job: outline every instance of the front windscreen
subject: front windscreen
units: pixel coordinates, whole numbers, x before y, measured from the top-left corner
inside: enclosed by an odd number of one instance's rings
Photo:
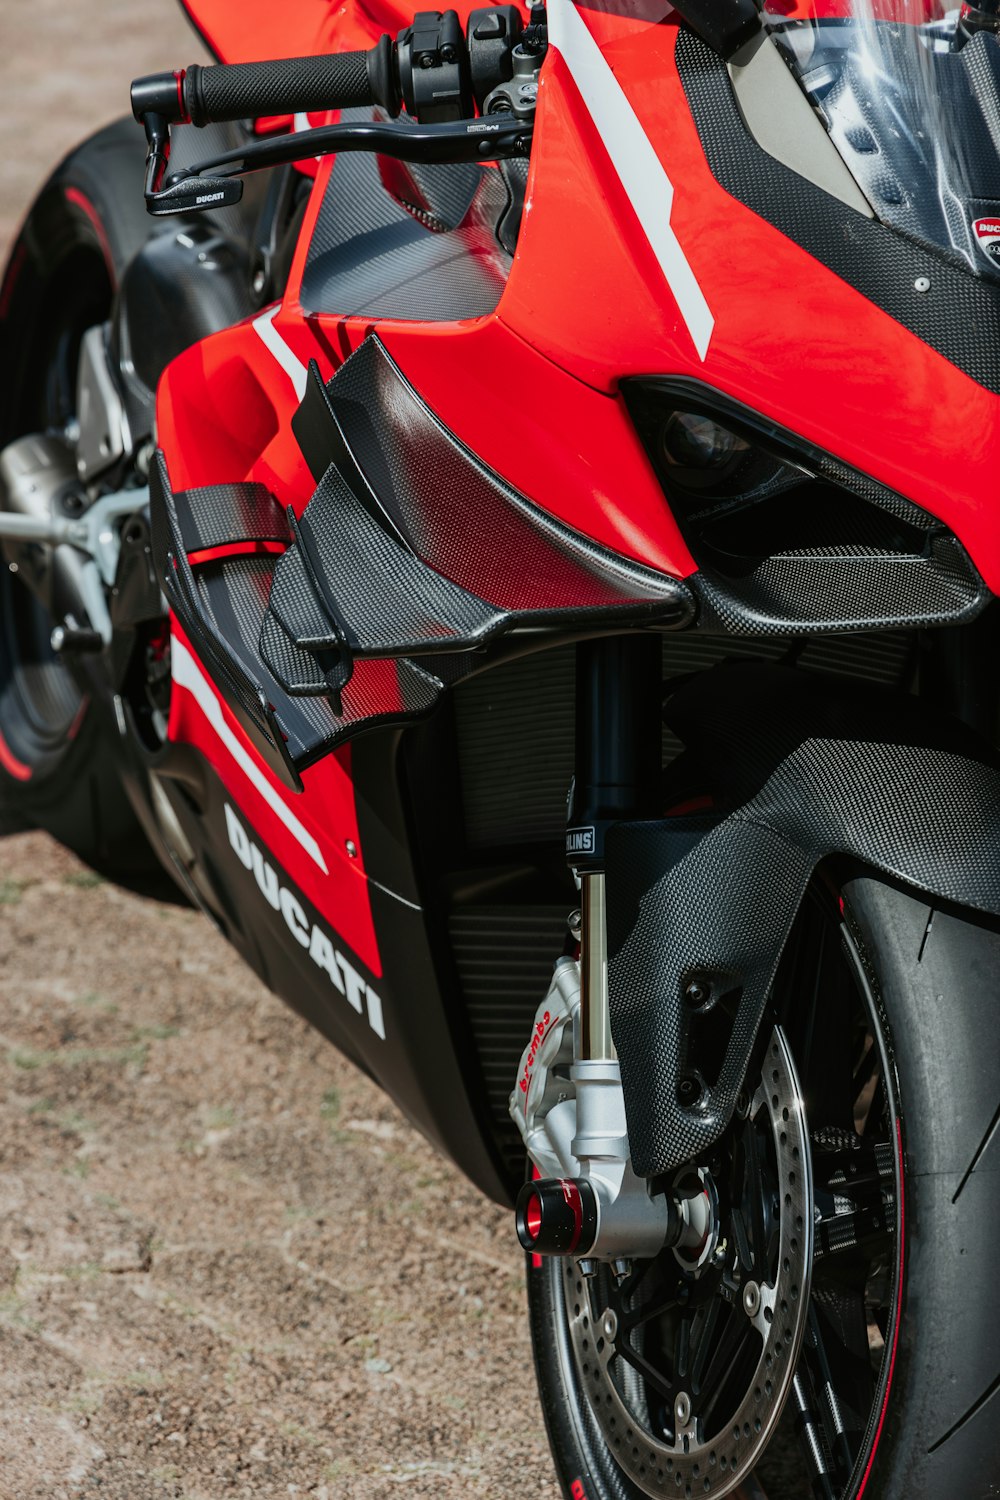
[[[878,218],[921,243],[947,253],[977,275],[1000,277],[1000,49],[995,16],[969,7],[947,12],[916,0],[825,0],[810,4],[795,0],[767,0],[763,15],[769,29]]]

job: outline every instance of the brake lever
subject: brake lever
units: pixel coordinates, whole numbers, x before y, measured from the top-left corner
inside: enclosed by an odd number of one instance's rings
[[[532,132],[530,123],[505,114],[455,122],[420,126],[378,122],[331,125],[257,141],[196,163],[165,178],[169,155],[169,127],[163,117],[146,115],[144,119],[149,146],[144,191],[147,212],[156,216],[224,207],[239,201],[243,189],[240,174],[345,151],[366,151],[423,164],[496,160],[529,156]]]

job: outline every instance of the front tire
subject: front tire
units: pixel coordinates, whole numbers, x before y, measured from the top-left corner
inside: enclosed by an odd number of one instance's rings
[[[850,1245],[850,1224],[833,1216],[816,1226],[828,1252],[813,1263],[812,1326],[821,1326],[822,1354],[808,1337],[798,1369],[812,1424],[792,1398],[745,1494],[758,1482],[769,1500],[940,1500],[946,1496],[985,1500],[1000,1486],[1000,1437],[991,1401],[1000,1386],[996,1333],[1000,1318],[996,1247],[1000,1233],[996,1135],[1000,1112],[1000,934],[996,923],[934,904],[883,879],[865,873],[814,882],[790,940],[774,992],[774,1021],[782,1025],[796,1061],[810,1129],[817,1205],[833,1162],[879,1156],[886,1213],[881,1235],[869,1203],[863,1251]],[[721,1493],[718,1475],[676,1488],[670,1480],[637,1483],[614,1462],[574,1359],[560,1261],[528,1257],[528,1288],[531,1331],[540,1393],[557,1472],[568,1500],[643,1500],[647,1495]],[[857,1344],[867,1326],[867,1359],[860,1360]],[[832,1377],[833,1402],[825,1395],[823,1370]]]

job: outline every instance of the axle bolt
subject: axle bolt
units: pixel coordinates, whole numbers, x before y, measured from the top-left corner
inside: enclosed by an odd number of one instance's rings
[[[679,1080],[677,1086],[677,1098],[682,1107],[692,1107],[701,1098],[701,1086],[699,1081],[693,1074],[685,1074]]]
[[[684,998],[687,1004],[693,1009],[702,1008],[711,998],[712,992],[710,984],[703,978],[696,977],[689,980],[685,986],[684,993]]]

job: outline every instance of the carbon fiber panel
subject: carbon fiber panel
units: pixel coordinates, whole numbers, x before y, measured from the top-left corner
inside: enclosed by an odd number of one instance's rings
[[[667,719],[718,802],[723,815],[617,825],[607,836],[607,872],[610,1000],[613,1033],[621,1062],[633,1163],[642,1176],[666,1172],[701,1153],[723,1133],[732,1115],[783,947],[813,869],[827,854],[845,853],[936,897],[1000,916],[1000,758],[957,721],[928,721],[918,699],[770,665],[732,664],[703,675],[679,691],[668,705]],[[735,1010],[725,1052],[707,1072],[698,1015],[683,1003],[684,986],[697,973]],[[678,1082],[686,1072],[700,1073],[704,1088],[699,1106],[687,1109],[678,1102]]]
[[[521,624],[572,630],[611,623],[680,625],[690,617],[690,593],[683,583],[613,554],[545,514],[482,465],[433,415],[400,374],[377,339],[371,336],[324,387],[315,364],[293,428],[319,485],[298,523],[300,535],[278,563],[259,649],[271,670],[290,694],[326,691],[322,653],[337,652],[359,662],[367,658],[422,659],[439,687],[473,671],[472,659],[447,666],[447,653],[462,657]],[[318,658],[312,671],[302,653]]]
[[[908,555],[845,547],[766,557],[741,578],[723,577],[706,565],[689,581],[700,602],[699,627],[744,636],[909,628],[959,624],[976,616],[989,600],[988,590],[968,566],[968,559],[951,537],[936,538],[925,555]]]
[[[230,483],[196,488],[174,494],[174,505],[185,552],[191,552],[251,540],[290,542],[291,534],[287,519],[280,505],[264,485],[257,483]]]
[[[750,135],[737,106],[725,63],[692,33],[682,29],[678,36],[676,56],[679,72],[711,171],[725,190],[772,225],[987,390],[1000,395],[1000,287],[979,279],[946,258],[879,222],[855,212],[767,154]],[[928,276],[934,292],[924,296],[913,289],[916,278]]]
[[[510,258],[497,240],[497,226],[509,207],[510,195],[503,175],[494,169],[458,164],[410,168],[415,200],[408,208],[389,192],[381,180],[377,158],[367,153],[341,153],[336,159],[309,247],[302,280],[301,303],[307,312],[427,321],[449,321],[484,316],[495,309],[510,269]],[[370,111],[345,112],[343,118],[371,119]]]
[[[151,524],[154,559],[168,603],[181,621],[229,707],[265,761],[283,781],[298,790],[300,785],[292,758],[270,702],[255,674],[249,673],[235,655],[220,630],[213,611],[207,611],[184,548],[164,455],[159,450],[150,472]]]

